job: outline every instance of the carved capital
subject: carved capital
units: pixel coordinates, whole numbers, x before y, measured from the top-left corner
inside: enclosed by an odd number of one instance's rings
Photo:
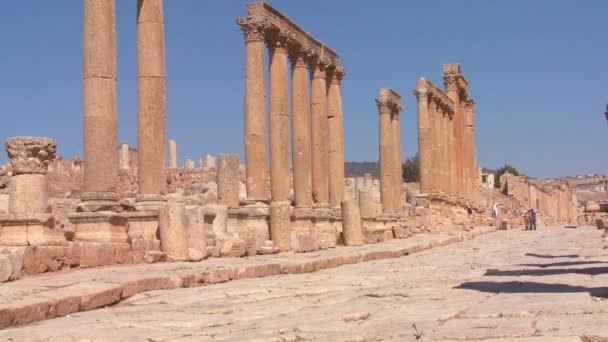
[[[402,110],[402,106],[399,104],[389,100],[383,99],[376,99],[376,103],[380,114],[386,114],[397,115],[398,117],[398,113]]]
[[[317,55],[312,55],[309,59],[309,66],[312,76],[311,78],[326,78],[326,69],[328,68],[329,64],[329,59],[324,57],[320,57]]]
[[[467,107],[472,108],[476,105],[476,100],[471,98],[470,98],[465,101]]]
[[[333,68],[332,75],[331,83],[334,84],[341,84],[341,82],[346,73],[345,69],[344,68],[340,66],[337,66]]]
[[[309,67],[310,60],[312,57],[312,50],[308,48],[305,48],[298,44],[293,43],[288,45],[288,55],[292,64],[292,68],[296,68],[300,67],[307,68]]]
[[[456,90],[457,92],[459,85],[459,80],[460,76],[457,74],[445,74],[443,75],[444,83],[445,87],[447,91],[451,91]]]
[[[247,17],[241,17],[236,19],[237,24],[240,25],[242,31],[243,31],[246,42],[253,41],[259,41],[264,40],[265,35],[270,26],[270,25],[266,18],[254,16]]]
[[[431,94],[430,90],[425,88],[422,88],[418,89],[414,89],[413,93],[417,98],[419,102],[425,102],[432,97]]]
[[[6,151],[10,159],[14,174],[46,174],[48,165],[56,156],[56,144],[55,140],[49,138],[35,137],[14,137],[6,140],[5,145]]]
[[[266,43],[268,47],[271,52],[276,51],[287,52],[287,47],[292,44],[295,40],[295,35],[293,32],[282,30],[280,31],[276,30],[272,30],[267,32],[266,39]]]

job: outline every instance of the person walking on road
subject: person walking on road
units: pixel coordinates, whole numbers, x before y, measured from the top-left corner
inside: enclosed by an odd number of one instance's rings
[[[536,214],[534,209],[532,207],[528,212],[530,229],[532,230],[536,230]]]

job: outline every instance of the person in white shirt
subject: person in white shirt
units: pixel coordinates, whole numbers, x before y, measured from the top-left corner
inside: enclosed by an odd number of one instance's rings
[[[499,223],[500,206],[498,202],[496,202],[493,206],[493,213],[495,220],[495,226],[498,230],[500,228]]]

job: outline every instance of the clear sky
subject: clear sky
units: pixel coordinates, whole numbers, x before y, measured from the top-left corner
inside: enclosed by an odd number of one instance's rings
[[[548,177],[590,172],[608,173],[607,144],[608,124],[603,116],[608,99],[608,0],[521,0],[499,1],[478,0],[456,1],[446,0],[424,1],[378,0],[371,1],[275,0],[270,3],[316,37],[339,52],[347,74],[343,82],[346,161],[370,161],[378,159],[378,112],[374,101],[380,87],[392,87],[404,97],[401,127],[404,158],[417,152],[416,99],[412,92],[418,78],[425,77],[442,87],[441,66],[445,63],[460,63],[470,86],[470,93],[476,100],[476,140],[480,165],[495,168],[507,162],[533,177]],[[66,158],[82,155],[82,0],[5,0],[0,11],[0,114],[0,139],[18,135],[48,136],[58,139],[58,153]],[[165,14],[168,102],[168,139],[177,139],[179,160],[198,159],[200,155],[243,151],[244,40],[234,17],[246,15],[245,1],[165,0]],[[119,141],[136,145],[136,0],[116,0],[117,6]],[[7,161],[3,152],[0,161]]]

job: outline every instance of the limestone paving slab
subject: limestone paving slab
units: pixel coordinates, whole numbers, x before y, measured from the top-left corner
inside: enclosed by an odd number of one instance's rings
[[[264,277],[285,274],[297,274],[313,272],[343,265],[388,258],[396,258],[427,249],[448,244],[465,239],[470,239],[482,234],[493,231],[493,227],[479,227],[472,232],[420,234],[404,240],[394,240],[379,244],[356,247],[339,247],[331,250],[300,254],[288,253],[250,258],[231,258],[211,259],[195,263],[172,263],[141,265],[109,266],[83,270],[79,269],[38,275],[3,284],[0,288],[0,328],[10,327],[111,305],[138,293],[156,290],[199,286],[226,282],[230,280]]]
[[[499,341],[605,341],[608,337],[606,303],[608,298],[596,289],[608,288],[608,279],[600,275],[580,277],[583,273],[608,266],[608,256],[581,257],[586,249],[601,247],[600,231],[589,229],[540,228],[536,233],[516,230],[498,232],[397,258],[376,259],[361,263],[365,255],[381,255],[375,245],[352,249],[344,248],[307,254],[286,254],[247,259],[213,259],[199,264],[144,265],[136,276],[165,274],[170,290],[143,291],[121,301],[116,305],[88,312],[73,313],[63,317],[0,331],[0,340],[93,340],[116,341],[122,340],[235,341]],[[384,257],[422,245],[433,245],[430,241],[451,241],[447,236],[428,238],[418,235],[415,240],[394,241],[379,244],[385,252]],[[210,284],[206,286],[174,289],[178,285],[188,287],[197,284],[203,263],[213,264],[210,268],[232,270],[224,275],[237,281]],[[128,278],[118,272],[122,267],[108,267],[99,270],[113,270],[110,274],[95,279],[107,284],[121,283]],[[236,279],[240,267],[248,277],[247,267],[255,268],[269,277]],[[542,273],[544,269],[564,276],[565,282]],[[283,274],[288,269],[303,271],[320,270],[313,273]],[[282,266],[284,262],[309,264],[305,267]],[[511,271],[521,269],[533,270],[524,276]],[[33,300],[45,294],[39,293],[25,297]],[[354,263],[329,269],[341,262]],[[240,265],[227,267],[226,262]],[[171,265],[168,274],[163,268]],[[518,285],[523,277],[527,283]]]

